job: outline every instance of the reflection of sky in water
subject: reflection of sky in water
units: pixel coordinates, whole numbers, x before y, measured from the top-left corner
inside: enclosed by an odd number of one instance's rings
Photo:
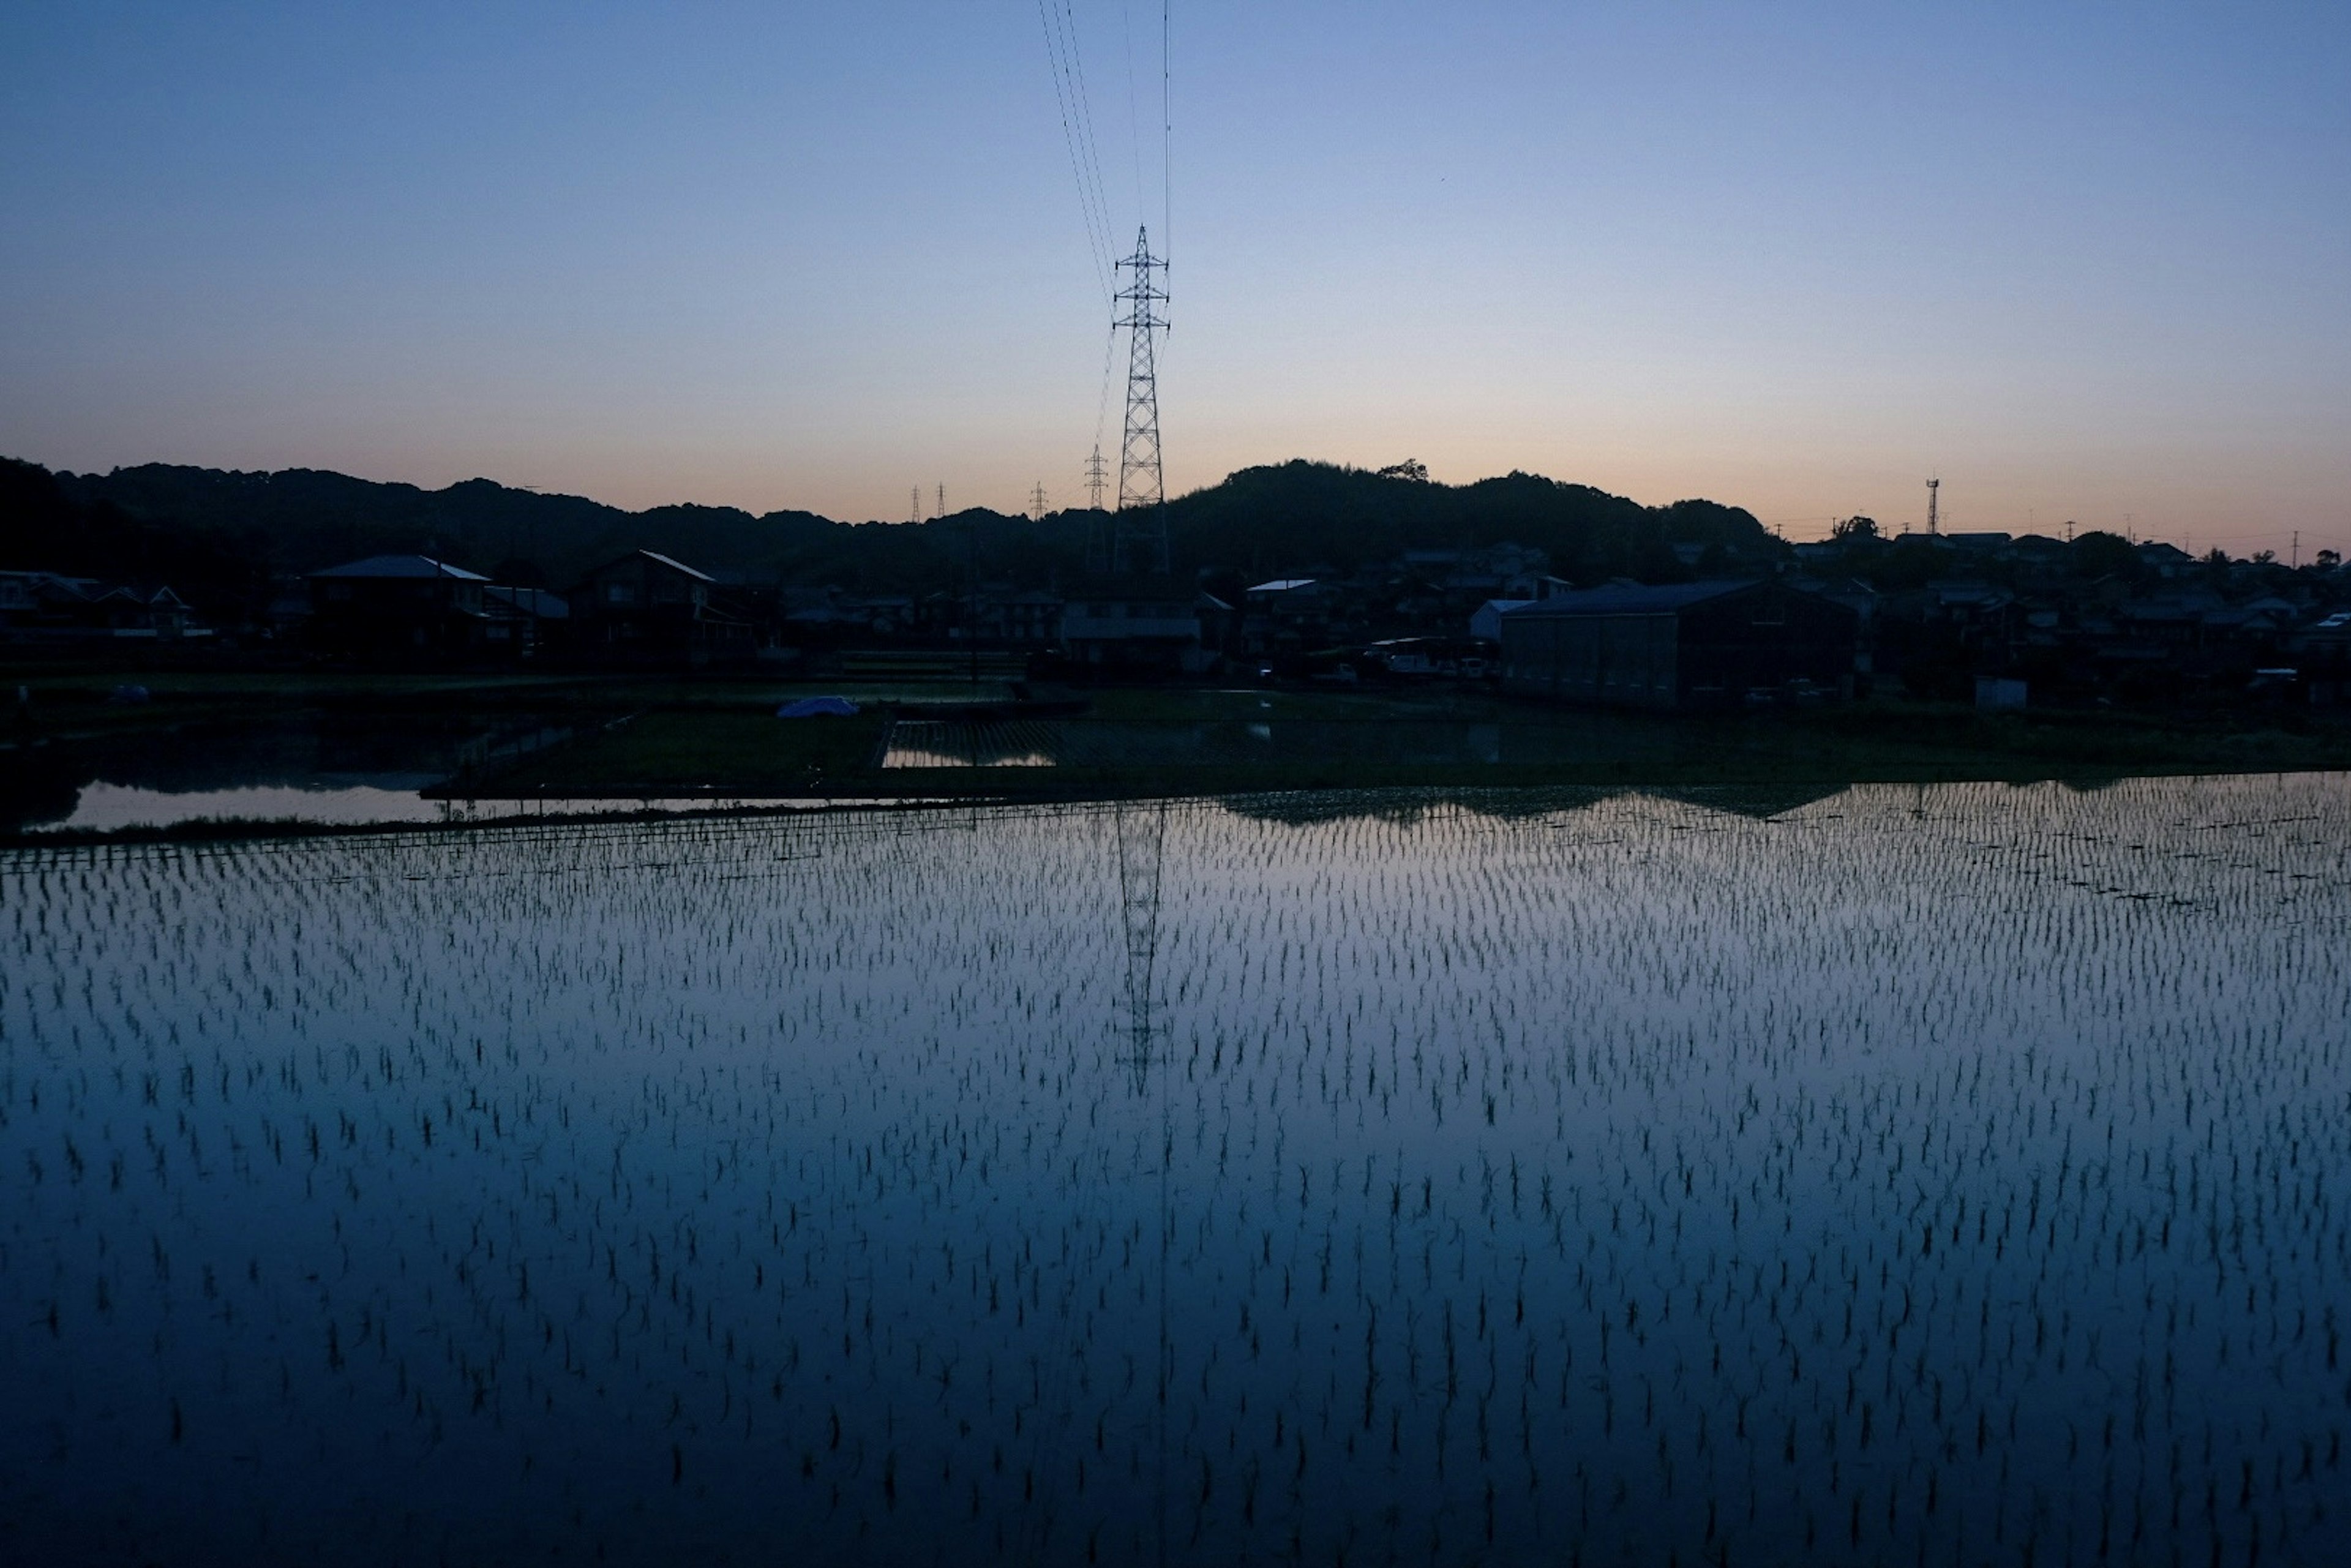
[[[749,1560],[1064,1563],[1169,1559],[1698,1562],[2139,1560],[2318,1562],[2350,1498],[2342,1288],[2351,1176],[2351,788],[2339,777],[2048,786],[1861,787],[1814,800],[1492,794],[1474,811],[1423,795],[1298,795],[1165,808],[1164,857],[1140,858],[1152,806],[497,830],[274,843],[16,851],[0,863],[0,1558]],[[1156,1030],[1138,1071],[1125,986],[1147,951]]]
[[[71,815],[36,828],[109,831],[132,827],[164,827],[209,820],[354,824],[434,821],[444,816],[439,804],[423,800],[415,789],[256,787],[194,791],[165,791],[99,782],[82,787]]]
[[[1550,727],[1507,727],[1501,725],[1397,720],[1376,723],[1230,721],[1172,724],[1094,720],[1067,725],[1048,719],[964,721],[900,720],[890,728],[883,766],[886,769],[925,768],[1193,767],[1238,763],[1494,764],[1505,761],[1534,763],[1574,758],[1586,743]]]
[[[188,791],[165,791],[98,782],[82,787],[73,811],[64,818],[30,826],[27,831],[113,831],[130,828],[166,828],[206,821],[280,822],[348,826],[493,821],[506,819],[650,810],[678,813],[821,807],[830,802],[707,797],[669,799],[426,800],[417,790],[371,787],[325,788],[268,786]]]

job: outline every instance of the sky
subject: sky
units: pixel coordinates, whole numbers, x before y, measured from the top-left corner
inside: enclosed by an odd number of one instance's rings
[[[155,460],[246,469],[311,466],[434,486],[476,476],[638,507],[680,500],[887,520],[935,506],[1076,505],[1096,437],[1115,461],[1124,375],[1047,41],[1050,20],[1076,38],[1086,111],[1074,139],[1121,250],[1144,224],[1172,265],[1158,389],[1170,494],[1296,455],[1374,467],[1414,456],[1449,483],[1524,469],[1659,503],[1698,495],[1743,507],[1799,539],[1853,512],[1917,528],[1936,475],[1947,529],[2108,528],[2243,553],[2351,544],[2351,5],[2242,4],[1406,4],[1168,1],[1126,0],[639,5],[28,0],[0,14],[0,453],[85,472]]]

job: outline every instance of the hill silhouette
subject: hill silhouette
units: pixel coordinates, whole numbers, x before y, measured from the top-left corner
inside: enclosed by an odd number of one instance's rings
[[[921,523],[844,523],[810,513],[677,505],[632,512],[583,497],[542,494],[475,478],[436,490],[309,469],[252,473],[151,464],[99,475],[53,474],[34,465],[0,458],[0,567],[165,579],[219,615],[246,607],[268,582],[373,553],[420,552],[510,580],[563,588],[597,563],[636,548],[654,549],[706,570],[774,581],[834,584],[854,592],[922,592],[963,582],[974,559],[989,579],[1041,587],[1082,577],[1103,514],[1074,509],[1034,518],[978,508]],[[1348,572],[1416,549],[1461,549],[1509,541],[1546,549],[1558,574],[1585,582],[1625,574],[1653,580],[1687,574],[1672,546],[1710,547],[1729,559],[1764,557],[1775,543],[1746,510],[1697,499],[1653,508],[1600,490],[1519,472],[1459,486],[1429,482],[1405,471],[1382,473],[1298,460],[1238,471],[1220,483],[1169,501],[1167,510],[1175,570],[1230,579]]]

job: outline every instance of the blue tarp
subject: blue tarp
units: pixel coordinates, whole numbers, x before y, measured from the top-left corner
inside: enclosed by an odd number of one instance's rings
[[[777,717],[789,719],[821,716],[852,716],[860,712],[858,705],[843,697],[828,695],[801,698],[780,706],[777,711]]]

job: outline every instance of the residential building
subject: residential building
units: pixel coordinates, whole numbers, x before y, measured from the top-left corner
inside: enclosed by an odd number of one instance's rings
[[[590,570],[569,592],[575,649],[589,656],[635,661],[705,663],[754,657],[758,642],[752,622],[717,597],[713,577],[658,552],[640,549]]]
[[[485,576],[423,555],[384,555],[364,559],[308,574],[312,612],[308,629],[314,644],[324,652],[363,659],[451,658],[476,655],[492,646],[482,591],[490,584]]]
[[[131,585],[45,571],[0,571],[0,641],[38,643],[131,643],[209,638],[213,632],[197,622],[188,606],[169,587]]]
[[[1063,606],[1060,624],[1060,643],[1071,664],[1097,670],[1124,669],[1168,674],[1198,674],[1209,669],[1217,659],[1223,624],[1231,609],[1223,601],[1175,579],[1104,579],[1075,588]]]
[[[1773,581],[1716,581],[1659,586],[1622,584],[1559,595],[1501,614],[1502,685],[1506,691],[1598,705],[1669,709],[1726,706],[1758,692],[1850,693],[1856,664],[1860,616],[1850,606]]]

